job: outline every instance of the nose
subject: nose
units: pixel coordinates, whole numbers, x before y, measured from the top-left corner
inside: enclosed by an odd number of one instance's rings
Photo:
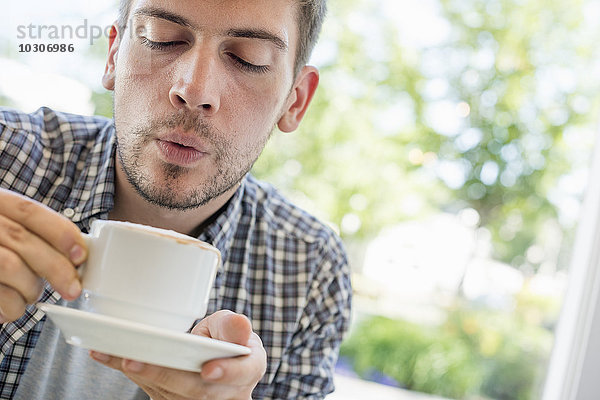
[[[181,58],[175,72],[174,81],[169,93],[169,100],[176,109],[187,108],[193,111],[199,110],[208,116],[216,113],[220,107],[221,87],[222,83],[217,70],[217,61],[204,53],[198,52],[194,53],[190,52]]]

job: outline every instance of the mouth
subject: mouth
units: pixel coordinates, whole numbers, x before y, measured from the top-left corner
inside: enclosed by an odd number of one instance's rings
[[[197,152],[207,153],[203,141],[198,137],[194,135],[190,134],[175,133],[171,133],[157,139],[158,141],[172,144],[180,147],[184,149],[189,149],[199,151]]]
[[[201,139],[195,136],[177,133],[172,133],[156,139],[156,144],[164,161],[170,164],[178,165],[184,167],[190,167],[192,166],[208,155],[202,142]]]

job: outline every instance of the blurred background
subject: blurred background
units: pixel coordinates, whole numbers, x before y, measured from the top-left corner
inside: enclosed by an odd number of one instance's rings
[[[321,86],[299,132],[275,135],[253,170],[257,176],[273,183],[296,202],[326,221],[341,235],[351,256],[355,297],[352,329],[342,348],[337,370],[339,392],[331,398],[421,399],[433,396],[450,399],[540,399],[568,275],[573,240],[590,171],[590,158],[598,125],[600,77],[600,24],[600,0],[342,0],[329,0],[330,14],[312,61],[321,71]],[[105,31],[116,17],[116,2],[97,2],[24,0],[10,3],[0,25],[0,104],[31,112],[43,105],[69,112],[111,116],[113,99],[100,85],[107,48],[107,36],[95,37],[93,26]],[[74,44],[74,52],[50,53],[19,52],[21,44],[45,43]],[[18,33],[31,24],[49,26],[41,38],[19,38]],[[74,37],[49,39],[51,26],[75,28]]]

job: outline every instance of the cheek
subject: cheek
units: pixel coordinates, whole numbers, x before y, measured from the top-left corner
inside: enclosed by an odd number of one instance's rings
[[[246,86],[236,86],[225,96],[226,101],[230,103],[229,108],[231,112],[230,118],[238,123],[243,130],[255,132],[260,131],[271,130],[275,125],[283,107],[287,93],[281,90],[282,85],[272,80],[271,83],[264,83],[250,87]]]
[[[227,116],[229,127],[224,131],[233,136],[238,137],[237,141],[249,143],[259,140],[270,133],[273,129],[276,123],[276,114],[274,111],[274,104],[269,104],[266,102],[253,100],[245,103],[241,102],[233,106],[231,113]]]
[[[127,102],[145,100],[147,95],[150,95],[157,83],[166,81],[164,75],[156,66],[156,62],[146,54],[142,54],[140,50],[132,46],[130,42],[127,42],[122,49],[117,66],[115,88],[115,97],[117,94],[117,89],[119,95],[127,100]],[[146,104],[152,104],[151,100]]]
[[[115,114],[123,124],[135,126],[137,124],[144,123],[144,119],[150,118],[150,116],[157,113],[157,106],[160,96],[157,89],[156,84],[159,80],[153,79],[139,75],[122,75],[115,81],[114,98]]]

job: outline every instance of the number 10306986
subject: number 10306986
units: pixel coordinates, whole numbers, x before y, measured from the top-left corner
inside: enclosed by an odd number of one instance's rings
[[[64,43],[60,44],[56,43],[52,44],[38,43],[28,43],[24,44],[19,44],[19,53],[60,53],[73,52],[75,49],[73,44],[66,44]]]

